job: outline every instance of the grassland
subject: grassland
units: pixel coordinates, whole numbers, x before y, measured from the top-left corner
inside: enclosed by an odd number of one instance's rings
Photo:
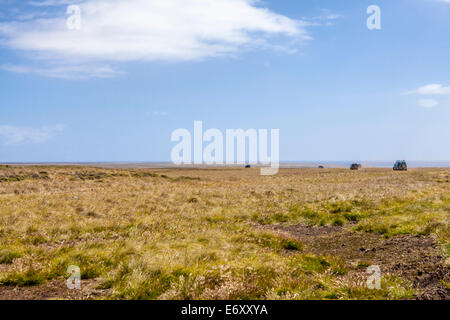
[[[407,172],[395,172],[385,169],[366,169],[354,172],[342,169],[283,169],[277,176],[261,177],[257,169],[128,169],[109,169],[82,167],[22,167],[0,166],[0,298],[155,299],[412,299],[416,298],[449,299],[450,207],[449,169],[414,169]],[[82,279],[82,291],[69,291],[64,284],[68,265],[80,266]],[[371,290],[366,287],[366,268],[372,264],[379,264],[382,271],[381,290]]]

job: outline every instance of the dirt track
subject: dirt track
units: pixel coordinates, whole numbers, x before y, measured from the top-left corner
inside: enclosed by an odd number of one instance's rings
[[[440,280],[448,282],[450,278],[450,267],[443,256],[437,242],[432,237],[421,237],[408,235],[394,237],[390,239],[374,234],[357,232],[353,232],[341,227],[333,226],[310,226],[303,224],[292,226],[275,226],[270,228],[277,231],[294,237],[306,245],[305,251],[320,255],[334,255],[342,258],[353,272],[364,273],[366,269],[358,269],[357,264],[362,262],[380,266],[382,273],[397,275],[410,281],[418,292],[417,299],[450,299],[450,290],[444,287]]]
[[[109,290],[97,289],[98,281],[92,280],[82,280],[81,286],[81,290],[68,290],[66,283],[66,279],[62,279],[58,280],[53,280],[38,286],[21,287],[1,286],[0,289],[0,300],[41,300],[56,299],[79,300],[97,299],[109,295]]]

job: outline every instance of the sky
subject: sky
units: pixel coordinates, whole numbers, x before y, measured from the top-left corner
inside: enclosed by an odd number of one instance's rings
[[[194,120],[202,120],[204,129],[280,129],[280,160],[285,161],[429,160],[450,161],[450,0],[263,0],[84,0],[80,1],[62,0],[0,0],[0,162],[170,161],[171,150],[175,145],[170,134],[179,127],[193,131]],[[369,29],[367,7],[377,4],[381,14],[381,29]]]

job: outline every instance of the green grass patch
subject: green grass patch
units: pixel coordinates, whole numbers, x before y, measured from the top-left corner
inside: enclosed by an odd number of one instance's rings
[[[21,253],[20,252],[8,249],[1,249],[0,252],[0,264],[10,264],[12,263],[14,259],[21,257]]]
[[[0,284],[6,286],[32,286],[41,284],[45,281],[45,277],[42,273],[37,271],[33,269],[29,269],[24,273],[11,273],[0,279]]]
[[[248,239],[243,239],[240,237],[235,241],[239,242],[243,240],[251,243],[255,243],[263,247],[269,248],[271,249],[278,250],[301,251],[303,248],[303,244],[295,239],[285,237],[277,235],[267,232],[253,232],[249,234]]]
[[[369,262],[365,262],[361,261],[363,262],[358,262],[357,267],[359,269],[366,269],[373,264]]]

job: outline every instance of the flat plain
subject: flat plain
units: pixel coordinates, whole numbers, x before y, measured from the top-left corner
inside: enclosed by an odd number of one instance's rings
[[[450,168],[415,168],[403,173],[385,169],[363,169],[355,172],[345,169],[282,169],[276,176],[260,176],[258,169],[231,168],[227,169],[130,169],[71,166],[0,166],[0,299],[450,299]],[[66,285],[67,269],[72,264],[81,269],[81,290],[69,290]],[[365,272],[372,265],[381,269],[381,289],[369,289],[366,282],[370,275]]]

